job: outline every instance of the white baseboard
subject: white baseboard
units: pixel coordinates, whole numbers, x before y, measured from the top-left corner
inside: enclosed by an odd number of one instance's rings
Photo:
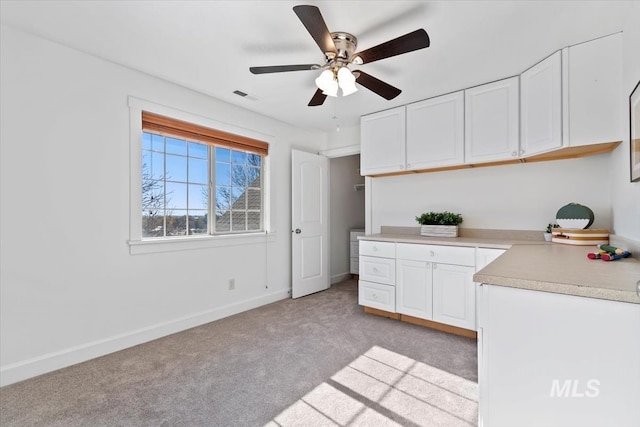
[[[351,278],[351,274],[347,272],[348,273],[342,273],[334,275],[332,275],[330,279],[332,285],[349,279]]]
[[[84,344],[0,367],[0,386],[4,386],[79,363],[172,334],[271,303],[280,300],[289,298],[289,290],[285,289],[265,295],[214,309],[205,311],[108,338]]]

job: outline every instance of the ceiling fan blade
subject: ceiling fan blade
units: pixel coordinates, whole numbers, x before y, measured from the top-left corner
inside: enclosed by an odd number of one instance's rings
[[[424,29],[417,30],[363,51],[353,54],[351,58],[352,61],[359,56],[363,63],[368,63],[398,55],[429,47],[430,41],[428,35]]]
[[[321,89],[317,89],[317,90],[310,101],[308,105],[309,106],[317,106],[322,105],[327,97],[327,95],[323,94],[322,90]]]
[[[322,51],[324,53],[330,52],[337,53],[335,45],[329,31],[318,7],[309,5],[299,5],[292,8],[310,34]]]
[[[379,95],[388,100],[394,99],[396,97],[403,91],[370,75],[364,72],[358,70],[354,70],[353,73],[354,75],[359,74],[356,78],[356,82]]]
[[[303,64],[299,65],[290,65],[270,66],[250,67],[250,72],[254,74],[259,74],[274,73],[283,72],[296,71],[315,70],[321,68],[321,66],[317,64]]]

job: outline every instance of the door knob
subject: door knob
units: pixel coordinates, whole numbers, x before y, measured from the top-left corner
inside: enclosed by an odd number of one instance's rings
[[[296,234],[300,234],[301,233],[301,229],[297,228],[296,227],[295,232]]]

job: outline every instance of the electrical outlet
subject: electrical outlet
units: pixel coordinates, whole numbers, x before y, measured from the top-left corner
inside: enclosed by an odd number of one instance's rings
[[[234,290],[235,288],[235,279],[231,278],[233,279],[229,279],[228,285],[228,289],[230,290]]]

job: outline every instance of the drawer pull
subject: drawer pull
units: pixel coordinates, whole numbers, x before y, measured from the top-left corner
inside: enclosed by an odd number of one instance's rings
[[[432,250],[431,252],[430,250],[430,255],[431,257],[435,256],[435,252]]]
[[[377,300],[377,294],[373,293],[372,292],[371,296],[373,300]]]
[[[378,273],[380,271],[375,267],[374,266],[373,271],[374,273]]]
[[[433,267],[434,270],[437,269],[437,264],[435,263],[434,262]]]
[[[377,246],[373,246],[372,250],[374,251],[378,251],[378,247]]]

